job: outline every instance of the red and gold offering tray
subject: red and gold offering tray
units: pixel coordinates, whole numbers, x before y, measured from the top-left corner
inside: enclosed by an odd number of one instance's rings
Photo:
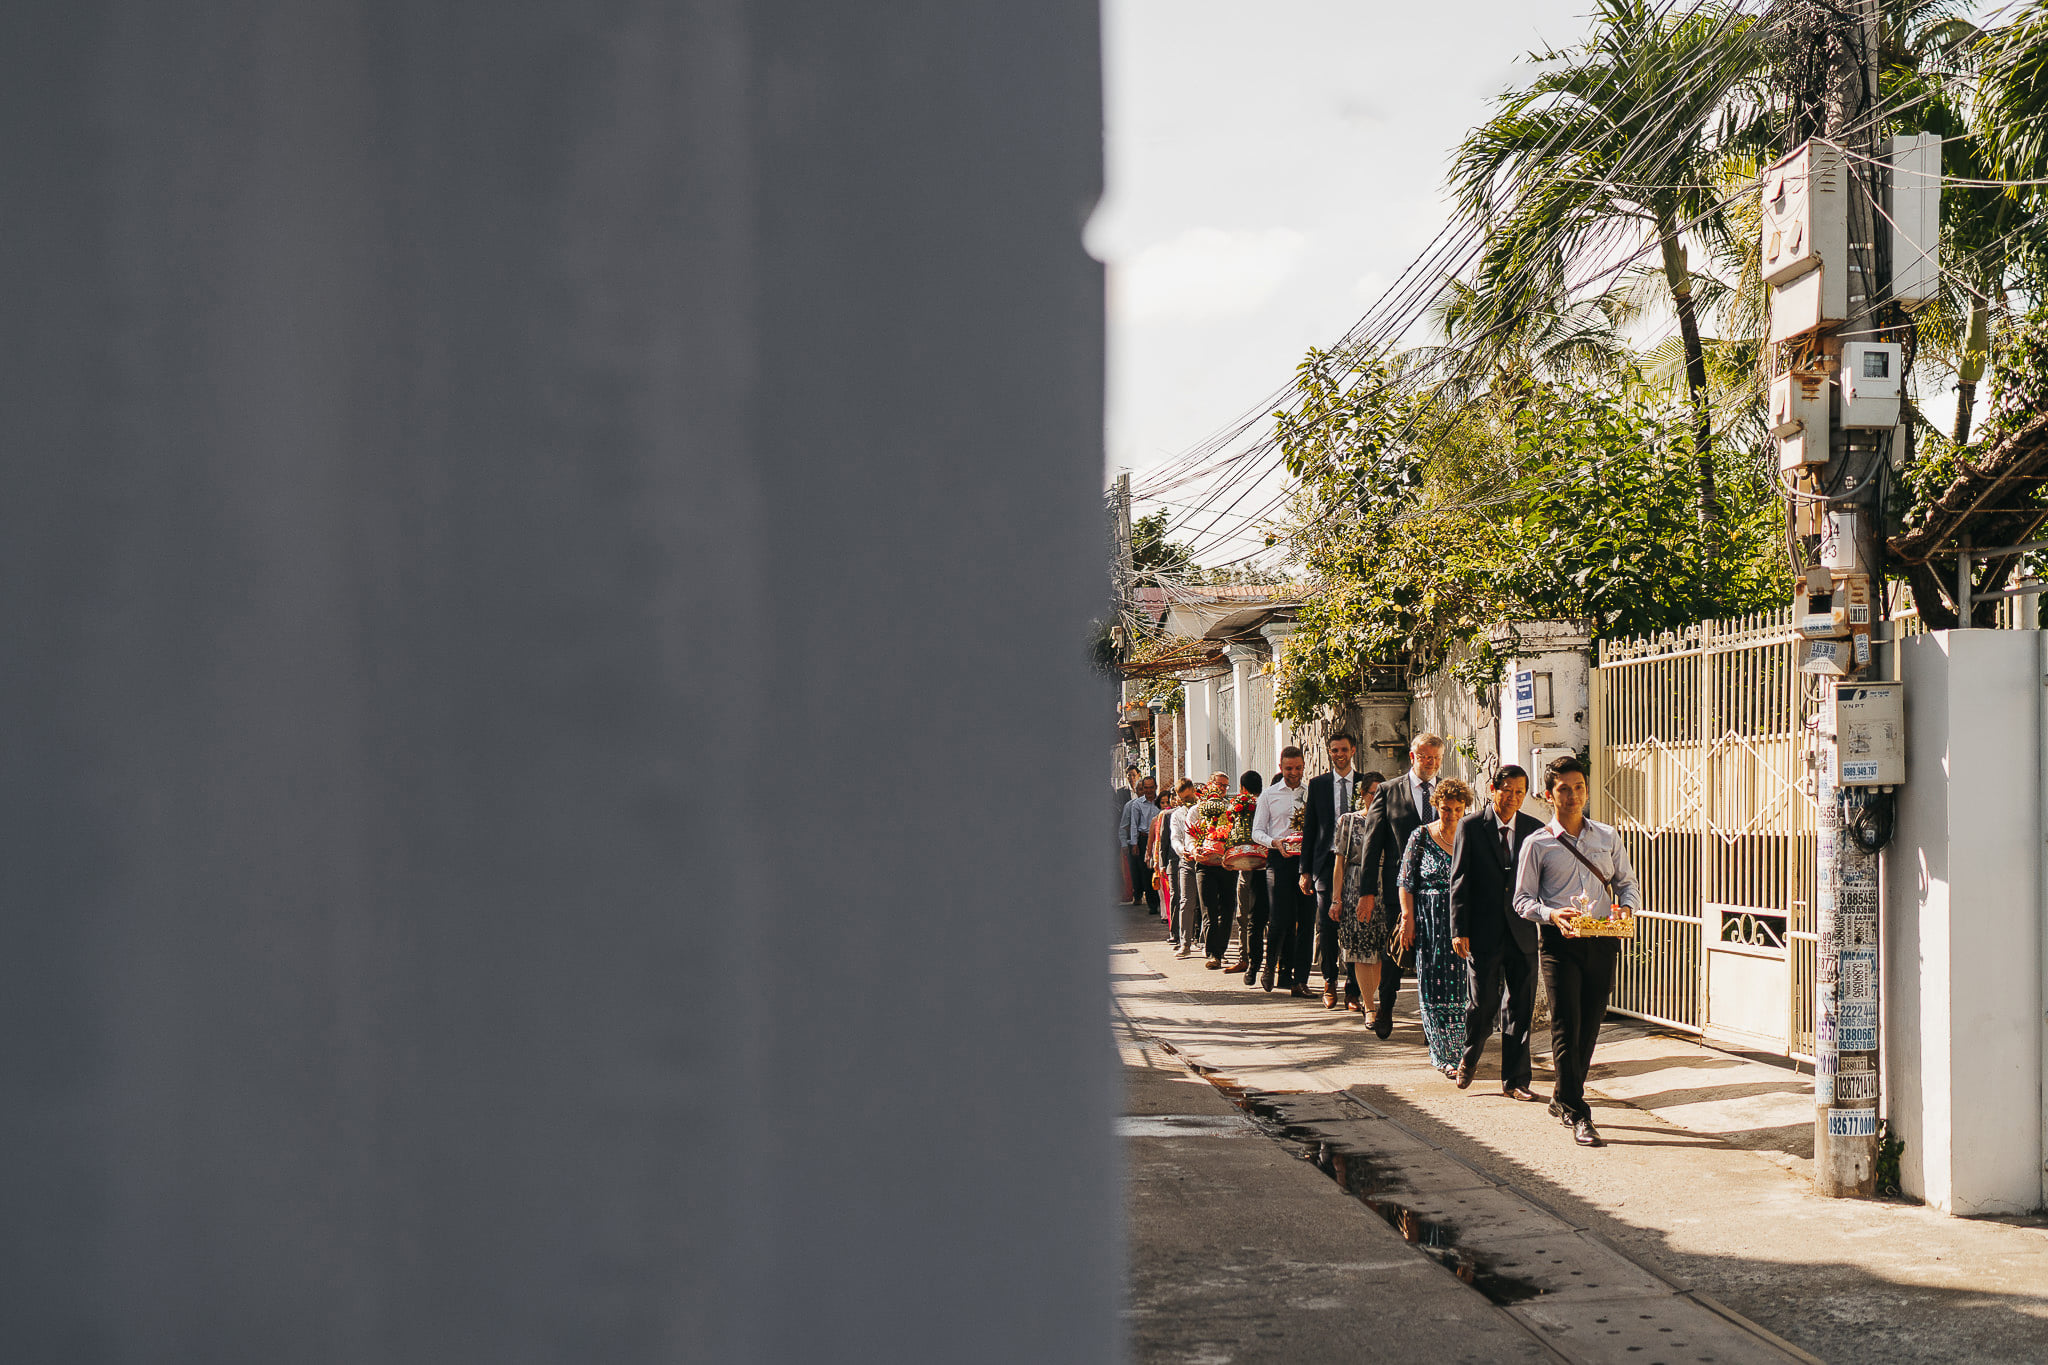
[[[1263,868],[1267,860],[1267,851],[1257,844],[1247,843],[1229,847],[1222,858],[1222,866],[1228,869],[1242,871]]]

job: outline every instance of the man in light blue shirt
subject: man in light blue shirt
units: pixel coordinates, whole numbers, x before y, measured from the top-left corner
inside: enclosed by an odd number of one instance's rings
[[[1558,817],[1525,841],[1516,870],[1515,912],[1541,926],[1539,963],[1552,1014],[1553,1066],[1556,1078],[1550,1112],[1571,1127],[1579,1146],[1604,1146],[1584,1097],[1584,1084],[1610,995],[1620,944],[1616,938],[1581,938],[1576,925],[1582,917],[1599,919],[1641,908],[1633,867],[1617,830],[1584,817],[1589,797],[1585,763],[1573,755],[1554,760],[1545,770],[1546,795]]]
[[[1159,815],[1159,807],[1155,804],[1156,784],[1150,777],[1139,781],[1136,794],[1124,807],[1120,835],[1120,841],[1128,858],[1134,902],[1147,904],[1155,913],[1159,907],[1159,895],[1144,861],[1152,822]]]

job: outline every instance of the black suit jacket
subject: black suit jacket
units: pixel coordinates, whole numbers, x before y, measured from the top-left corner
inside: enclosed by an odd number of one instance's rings
[[[1538,950],[1538,926],[1514,912],[1513,901],[1517,865],[1526,840],[1545,826],[1529,814],[1517,812],[1511,836],[1512,853],[1504,862],[1490,804],[1460,821],[1454,848],[1451,875],[1451,920],[1453,937],[1469,938],[1474,959],[1499,955],[1509,938],[1525,953],[1533,956]]]
[[[1397,917],[1399,912],[1398,883],[1402,859],[1410,836],[1423,822],[1416,806],[1409,771],[1405,771],[1382,782],[1367,813],[1365,865],[1365,888],[1378,888],[1373,894],[1385,900]]]
[[[1314,881],[1327,882],[1332,874],[1334,854],[1333,837],[1336,820],[1346,812],[1334,810],[1335,774],[1326,772],[1308,780],[1303,829],[1303,849],[1300,866]],[[1350,776],[1354,793],[1362,774],[1355,768]]]

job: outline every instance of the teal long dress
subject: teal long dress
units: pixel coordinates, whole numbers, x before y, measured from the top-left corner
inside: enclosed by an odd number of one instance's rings
[[[1451,854],[1440,847],[1426,825],[1413,831],[1403,856],[1399,885],[1416,896],[1416,935],[1415,970],[1423,1024],[1433,1066],[1441,1068],[1458,1064],[1465,1049],[1465,1020],[1469,999],[1469,975],[1464,961],[1453,952],[1450,913]]]

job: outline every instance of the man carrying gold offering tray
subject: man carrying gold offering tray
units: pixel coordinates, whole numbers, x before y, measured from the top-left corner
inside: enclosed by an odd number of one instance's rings
[[[1540,926],[1539,965],[1550,1005],[1555,1087],[1549,1111],[1573,1130],[1577,1144],[1589,1147],[1604,1146],[1584,1097],[1584,1083],[1610,996],[1620,944],[1617,936],[1586,934],[1580,926],[1640,909],[1638,886],[1629,857],[1616,829],[1584,817],[1589,795],[1585,763],[1573,755],[1554,760],[1545,769],[1545,794],[1557,813],[1555,820],[1525,841],[1517,867],[1515,912]]]

